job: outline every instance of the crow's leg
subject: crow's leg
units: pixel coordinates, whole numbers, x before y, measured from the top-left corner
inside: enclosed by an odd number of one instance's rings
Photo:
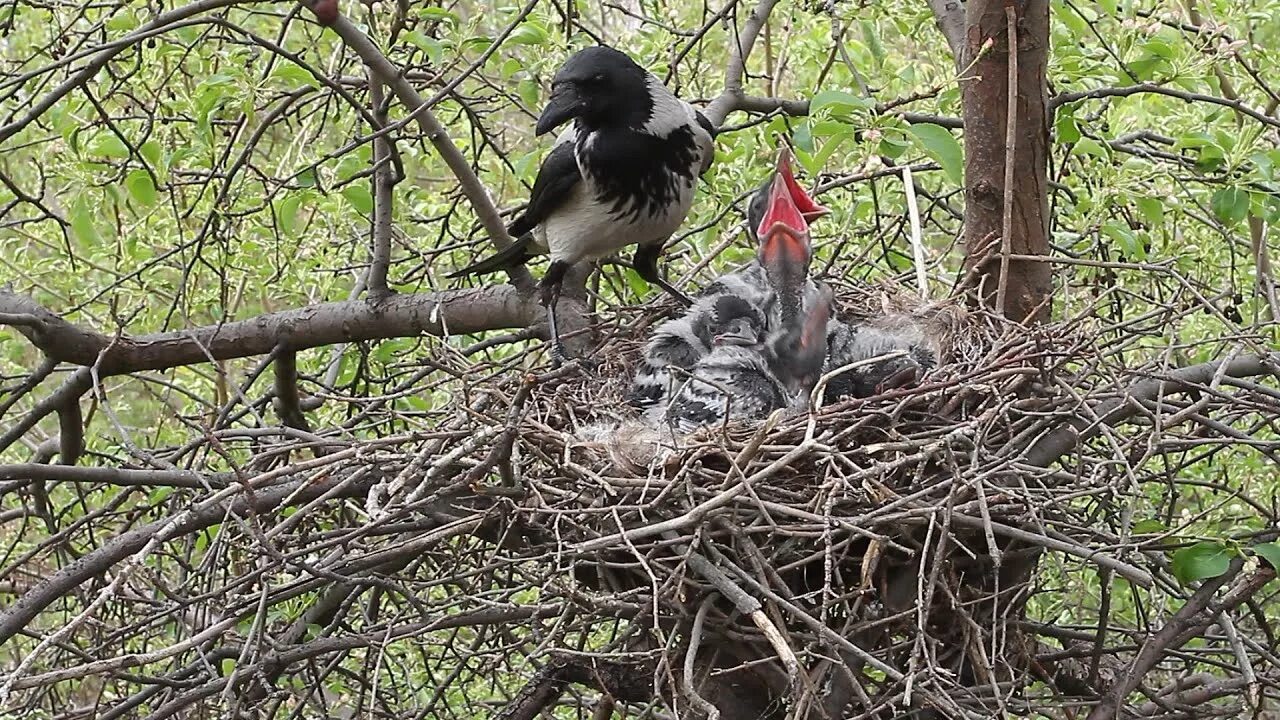
[[[541,303],[547,313],[548,324],[551,344],[550,355],[552,367],[557,368],[563,364],[567,357],[558,329],[558,325],[556,317],[556,307],[559,299],[564,278],[571,264],[561,261],[552,261],[541,281]]]
[[[694,303],[689,297],[662,278],[657,265],[657,259],[663,247],[663,241],[654,243],[638,245],[634,254],[632,263],[633,267],[640,276],[649,283],[657,285],[683,305],[689,307]]]

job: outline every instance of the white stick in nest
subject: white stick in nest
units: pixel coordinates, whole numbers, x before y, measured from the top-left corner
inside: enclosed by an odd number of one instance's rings
[[[917,281],[921,298],[928,300],[928,293],[927,276],[925,266],[925,256],[922,238],[922,233],[913,176],[909,165],[904,163],[901,167],[905,193],[907,201],[910,235]]]

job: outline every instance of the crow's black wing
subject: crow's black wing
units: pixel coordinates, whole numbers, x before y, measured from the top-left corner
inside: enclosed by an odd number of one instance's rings
[[[482,274],[510,268],[523,264],[535,256],[530,247],[532,240],[531,231],[549,217],[564,201],[582,178],[574,154],[574,145],[571,135],[560,140],[544,160],[539,169],[527,207],[508,227],[509,234],[516,239],[515,243],[501,251],[448,275],[451,278],[474,274]]]
[[[548,218],[559,208],[582,178],[574,152],[574,142],[570,139],[559,142],[545,158],[540,168],[532,189],[529,202],[523,213],[510,225],[509,231],[512,236],[519,237],[529,232]]]

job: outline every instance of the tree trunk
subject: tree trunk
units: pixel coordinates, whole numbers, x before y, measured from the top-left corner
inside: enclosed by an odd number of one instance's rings
[[[1008,111],[1009,43],[1005,5],[998,0],[970,0],[967,4],[965,27],[965,60],[977,59],[962,81],[966,155],[965,172],[966,210],[964,238],[967,250],[965,268],[978,279],[979,294],[988,306],[995,307],[1002,273],[1000,255],[1005,207],[1006,122]],[[1049,250],[1047,194],[1048,127],[1046,70],[1049,45],[1048,0],[1031,0],[1013,4],[1017,14],[1017,57],[1018,67],[1012,181],[1010,227],[1007,248],[1014,255],[1047,255]],[[1037,322],[1050,317],[1051,269],[1045,261],[1009,260],[1005,281],[1005,315],[1015,320]],[[989,38],[994,44],[984,52],[982,48]]]

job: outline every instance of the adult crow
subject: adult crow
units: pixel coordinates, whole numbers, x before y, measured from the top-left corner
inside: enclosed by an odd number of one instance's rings
[[[632,264],[641,277],[689,304],[689,299],[661,278],[656,262],[664,244],[684,220],[692,204],[695,181],[712,164],[714,127],[702,114],[670,92],[659,79],[617,49],[597,45],[572,54],[552,79],[552,96],[537,121],[535,132],[540,136],[572,120],[541,165],[527,206],[507,229],[517,242],[499,253],[454,273],[449,277],[490,272],[523,264],[539,253],[549,253],[551,262],[540,283],[542,304],[547,307],[554,363],[564,358],[554,312],[566,271],[580,260],[601,258],[629,245],[637,245]]]

